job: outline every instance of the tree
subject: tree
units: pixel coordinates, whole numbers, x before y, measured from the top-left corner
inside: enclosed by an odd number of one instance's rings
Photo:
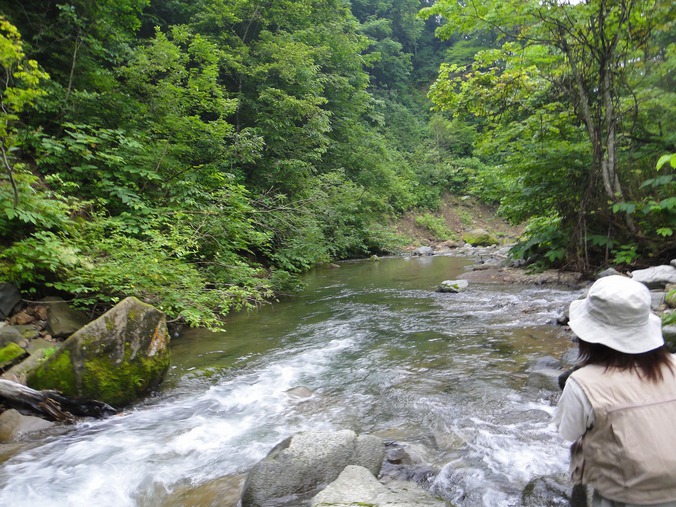
[[[484,126],[489,135],[511,143],[500,151],[515,154],[536,135],[546,142],[554,141],[557,135],[571,145],[570,162],[563,156],[555,163],[564,170],[548,181],[559,182],[569,174],[582,179],[573,189],[583,194],[577,202],[566,201],[558,210],[567,226],[574,226],[576,242],[584,264],[588,265],[587,248],[588,229],[602,229],[604,219],[607,234],[624,224],[624,234],[642,236],[630,215],[611,217],[607,204],[620,204],[637,192],[635,174],[642,166],[628,156],[632,145],[652,146],[652,156],[670,144],[666,135],[653,135],[637,143],[636,133],[647,130],[640,112],[649,102],[643,93],[648,73],[654,67],[667,64],[668,49],[674,41],[665,41],[664,35],[673,27],[675,10],[672,3],[660,0],[587,0],[580,2],[557,0],[535,1],[465,1],[441,0],[423,11],[425,16],[442,15],[449,21],[438,30],[441,36],[448,37],[456,30],[469,34],[495,31],[501,34],[503,45],[500,50],[479,52],[470,70],[459,66],[444,66],[431,95],[439,108],[467,112],[487,120]],[[575,129],[576,124],[584,128],[587,155],[579,151],[580,132]],[[672,125],[673,116],[661,115],[659,121]],[[587,168],[581,174],[578,161]]]
[[[3,75],[0,84],[0,159],[13,193],[13,208],[17,207],[19,203],[19,193],[14,175],[15,169],[11,152],[17,149],[20,142],[18,138],[19,134],[17,126],[20,120],[20,114],[35,103],[37,99],[46,93],[40,84],[48,78],[47,73],[39,69],[36,61],[25,57],[22,40],[17,28],[0,15],[0,66]]]

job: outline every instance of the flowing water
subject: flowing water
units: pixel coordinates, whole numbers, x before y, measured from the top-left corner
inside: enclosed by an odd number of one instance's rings
[[[307,288],[301,296],[229,318],[225,334],[190,329],[172,342],[172,367],[160,393],[121,415],[99,421],[90,421],[32,438],[17,446],[0,448],[0,505],[22,506],[234,506],[243,476],[278,442],[297,431],[351,429],[397,442],[439,474],[430,474],[426,487],[459,507],[521,505],[522,490],[533,478],[564,474],[568,450],[549,423],[553,393],[527,386],[528,366],[534,359],[548,355],[559,356],[571,346],[570,339],[552,324],[566,304],[580,294],[564,287],[473,283],[461,294],[434,293],[437,283],[460,275],[470,260],[451,256],[432,257],[344,263],[340,268],[317,270],[306,277]],[[301,386],[313,391],[309,399],[288,394],[287,390]]]

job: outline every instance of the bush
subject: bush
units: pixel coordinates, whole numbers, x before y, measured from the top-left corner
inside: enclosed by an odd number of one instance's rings
[[[443,218],[435,216],[429,213],[417,216],[415,219],[416,225],[423,227],[429,231],[433,235],[435,240],[442,240],[455,239],[456,237],[455,233],[448,228]]]

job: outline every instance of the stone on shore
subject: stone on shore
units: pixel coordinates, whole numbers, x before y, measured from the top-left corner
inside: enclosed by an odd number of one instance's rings
[[[0,283],[0,319],[5,319],[13,314],[14,311],[19,307],[22,302],[22,298],[20,292],[15,286],[8,283]]]
[[[487,231],[483,229],[476,229],[463,233],[462,238],[465,242],[473,246],[490,246],[499,244],[499,241]]]
[[[27,385],[38,390],[51,389],[59,391],[69,398],[98,400],[118,408],[128,404],[149,392],[160,384],[169,366],[169,336],[164,313],[130,296],[103,315],[72,334],[57,351],[27,375]]]
[[[54,297],[48,297],[43,300],[45,306],[48,312],[48,325],[47,329],[52,336],[58,338],[68,337],[76,331],[86,325],[89,320],[84,312],[71,308],[65,301],[60,298]]]
[[[667,284],[672,283],[676,283],[676,267],[669,265],[661,265],[644,269],[636,270],[630,273],[633,280],[637,281],[642,283],[651,289],[664,289]]]
[[[0,413],[0,442],[7,442],[19,439],[24,435],[50,428],[55,424],[38,417],[23,415],[13,408]]]
[[[427,246],[423,246],[414,250],[412,253],[413,256],[430,256],[434,255],[434,251],[432,247]]]

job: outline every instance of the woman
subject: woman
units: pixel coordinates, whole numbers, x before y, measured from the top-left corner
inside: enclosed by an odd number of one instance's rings
[[[635,506],[676,507],[676,361],[664,344],[660,318],[650,312],[651,299],[649,290],[642,284],[622,276],[608,276],[595,282],[584,299],[574,301],[570,306],[569,325],[579,340],[579,368],[568,378],[553,418],[563,439],[575,441],[571,461],[572,480],[576,483],[594,486],[594,507],[631,507]]]

